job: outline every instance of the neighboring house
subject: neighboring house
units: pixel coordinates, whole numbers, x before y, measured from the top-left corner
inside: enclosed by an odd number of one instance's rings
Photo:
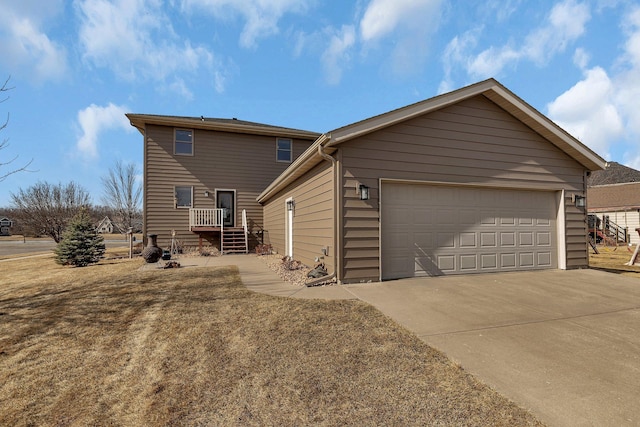
[[[592,186],[588,188],[588,213],[595,215],[601,220],[600,227],[607,235],[621,235],[617,240],[621,242],[627,241],[633,244],[640,244],[640,237],[636,229],[640,227],[640,182],[629,182],[616,184]],[[618,232],[618,228],[623,229]]]
[[[0,236],[7,236],[11,235],[11,228],[13,225],[13,221],[6,217],[2,217],[1,219],[0,217]]]
[[[97,232],[103,234],[109,234],[118,233],[119,231],[118,229],[108,216],[105,216],[98,224],[96,227]]]
[[[418,276],[527,270],[580,268],[588,266],[587,230],[585,201],[587,172],[604,169],[606,162],[595,153],[493,79],[485,81],[325,133],[282,174],[259,195],[258,200],[264,207],[265,240],[277,251],[311,265],[320,258],[341,284]]]
[[[233,119],[220,119],[131,114],[126,114],[130,121],[143,135],[144,153],[143,235],[157,234],[159,246],[170,248],[173,233],[185,245],[202,245],[206,242],[219,248],[224,244],[224,252],[250,250],[263,239],[263,208],[255,199],[265,187],[288,167],[292,161],[308,148],[319,135],[317,133]],[[244,239],[243,219],[247,226],[247,238]]]
[[[636,182],[640,182],[640,171],[620,164],[616,162],[607,162],[605,169],[599,171],[595,171],[588,176],[587,183],[588,187],[613,184]]]

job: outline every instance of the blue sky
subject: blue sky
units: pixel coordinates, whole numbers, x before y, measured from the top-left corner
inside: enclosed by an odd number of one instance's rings
[[[323,132],[491,77],[495,78],[605,158],[640,169],[640,5],[639,1],[593,0],[538,1],[512,0],[471,2],[435,0],[72,0],[0,0],[0,79],[11,76],[9,99],[0,104],[0,117],[10,114],[9,126],[0,133],[0,140],[8,139],[9,146],[0,151],[0,164],[19,156],[11,165],[0,166],[0,175],[33,159],[29,172],[12,175],[0,183],[0,207],[10,205],[10,193],[40,181],[67,183],[74,180],[91,193],[94,204],[102,203],[102,178],[117,160],[136,163],[142,170],[142,137],[125,119],[125,112],[232,118]]]

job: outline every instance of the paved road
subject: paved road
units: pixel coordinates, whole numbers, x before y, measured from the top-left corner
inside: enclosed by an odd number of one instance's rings
[[[52,251],[56,245],[53,240],[29,240],[28,238],[26,242],[18,241],[0,241],[0,256],[14,255],[18,255],[30,253]],[[123,239],[124,240],[105,240],[105,244],[107,248],[124,247],[128,245],[127,241]]]

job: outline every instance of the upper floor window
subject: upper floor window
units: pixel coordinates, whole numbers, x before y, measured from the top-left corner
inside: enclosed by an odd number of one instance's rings
[[[292,139],[278,138],[277,141],[277,155],[276,160],[279,162],[284,162],[291,163],[292,159]]]
[[[176,208],[191,208],[193,205],[192,201],[193,199],[193,186],[175,186],[175,202]]]
[[[175,129],[174,150],[174,154],[179,155],[193,155],[193,130]]]

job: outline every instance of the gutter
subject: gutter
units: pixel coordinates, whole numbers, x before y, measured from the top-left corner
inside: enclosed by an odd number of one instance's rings
[[[334,210],[333,221],[333,234],[334,248],[333,252],[334,264],[334,272],[330,275],[324,278],[325,279],[336,277],[338,284],[342,284],[337,272],[341,272],[341,252],[340,231],[340,222],[339,197],[340,193],[337,162],[333,156],[329,155],[323,151],[323,144],[319,142],[317,149],[318,155],[323,159],[331,162],[331,166],[333,170],[333,182],[334,186],[333,191]],[[332,140],[328,136],[325,141],[329,142]]]

